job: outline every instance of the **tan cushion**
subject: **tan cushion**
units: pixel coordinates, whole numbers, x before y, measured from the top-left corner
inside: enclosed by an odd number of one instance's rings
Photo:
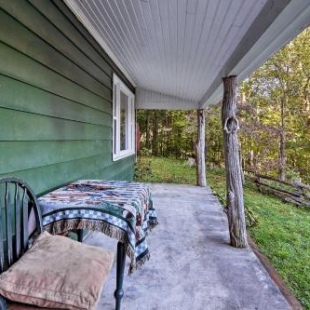
[[[102,286],[111,268],[114,258],[114,252],[96,247],[83,244],[65,237],[59,236],[53,236],[44,231],[37,239],[29,250],[13,265],[5,272],[0,275],[0,294],[12,301],[44,307],[62,309],[94,309],[97,301],[100,295]]]

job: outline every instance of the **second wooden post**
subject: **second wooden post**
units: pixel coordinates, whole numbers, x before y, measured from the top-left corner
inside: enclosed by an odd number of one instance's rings
[[[196,111],[198,112],[197,113],[198,131],[196,147],[196,167],[197,167],[196,171],[197,185],[200,186],[205,187],[206,185],[206,175],[205,154],[205,116],[203,108]]]

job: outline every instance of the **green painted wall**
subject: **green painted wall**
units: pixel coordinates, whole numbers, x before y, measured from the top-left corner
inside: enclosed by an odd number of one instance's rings
[[[61,0],[0,0],[0,177],[10,175],[22,178],[30,184],[38,195],[71,181],[82,178],[122,179],[131,180],[133,175],[134,156],[116,162],[112,162],[112,75],[115,71],[133,91],[134,90],[120,71],[77,20]]]

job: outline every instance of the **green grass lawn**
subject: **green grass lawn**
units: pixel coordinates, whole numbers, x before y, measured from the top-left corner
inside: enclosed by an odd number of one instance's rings
[[[282,277],[284,281],[303,305],[305,309],[310,310],[310,208],[298,208],[292,205],[282,202],[278,199],[259,193],[251,183],[246,183],[244,190],[244,201],[247,212],[257,219],[256,225],[252,227],[248,227],[248,232],[264,254],[268,257],[271,263]],[[163,158],[147,157],[141,157],[137,166],[136,173],[136,179],[139,181],[149,182],[187,184],[196,185],[196,172],[195,167],[190,167],[183,161]],[[208,184],[219,198],[223,205],[225,203],[225,179],[223,170],[207,170],[207,180]]]
[[[196,184],[196,172],[195,167],[189,167],[186,163],[186,161],[176,160],[168,158],[154,157],[140,157],[136,168],[136,172],[137,180],[142,182],[165,183],[188,184]]]

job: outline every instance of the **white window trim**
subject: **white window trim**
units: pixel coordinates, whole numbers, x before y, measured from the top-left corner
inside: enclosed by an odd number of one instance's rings
[[[113,121],[112,125],[113,135],[113,161],[119,160],[124,158],[135,154],[135,119],[134,94],[130,90],[121,80],[118,76],[114,74],[113,77]],[[120,95],[122,91],[128,98],[128,120],[126,129],[127,135],[126,134],[128,148],[125,150],[121,150],[121,143],[120,138],[121,124],[120,120],[121,120],[121,109]]]

